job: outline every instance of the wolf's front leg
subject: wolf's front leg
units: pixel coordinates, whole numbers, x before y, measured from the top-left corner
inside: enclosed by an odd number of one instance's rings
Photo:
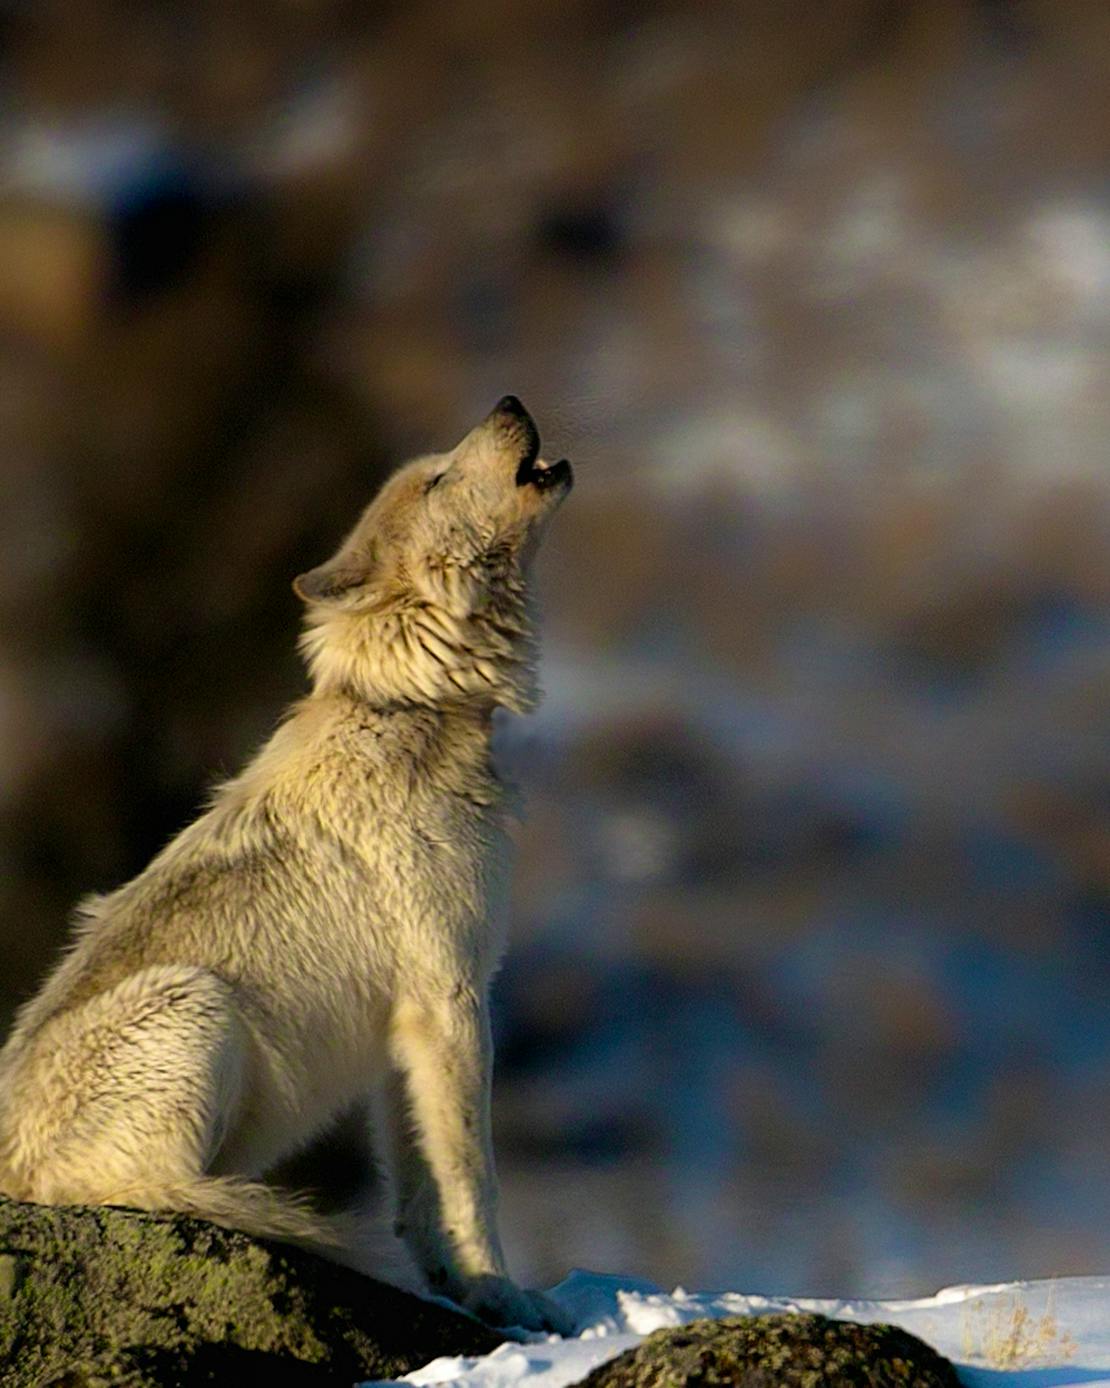
[[[450,997],[401,1003],[395,1010],[391,1038],[400,1083],[394,1087],[389,1140],[398,1207],[399,1229],[431,1282],[476,1314],[499,1325],[565,1331],[570,1328],[561,1310],[541,1294],[518,1289],[508,1276],[496,1229],[496,1191],[490,1124],[492,1050],[486,1001],[470,989],[457,989]]]

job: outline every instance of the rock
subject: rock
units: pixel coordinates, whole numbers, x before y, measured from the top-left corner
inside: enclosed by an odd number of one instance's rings
[[[704,1320],[650,1334],[639,1346],[596,1368],[582,1383],[581,1388],[706,1388],[733,1385],[740,1388],[842,1388],[857,1384],[871,1388],[960,1388],[954,1367],[925,1343],[903,1330],[884,1324],[861,1325],[813,1314],[784,1314]]]
[[[311,1388],[396,1377],[444,1354],[484,1354],[495,1348],[501,1338],[472,1319],[337,1266],[301,1250],[261,1241],[184,1216],[108,1208],[38,1206],[0,1199],[0,1380],[6,1388],[159,1388],[207,1383],[264,1382],[268,1388]]]

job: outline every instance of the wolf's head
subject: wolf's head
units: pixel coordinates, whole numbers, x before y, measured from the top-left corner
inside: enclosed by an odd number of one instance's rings
[[[475,700],[523,711],[535,703],[535,650],[528,607],[527,576],[530,563],[548,520],[572,486],[573,473],[566,459],[550,464],[540,459],[537,427],[518,399],[509,395],[449,453],[419,458],[398,470],[383,487],[331,560],[294,580],[294,588],[307,605],[307,627],[301,644],[318,688],[341,688],[377,704],[443,704]]]

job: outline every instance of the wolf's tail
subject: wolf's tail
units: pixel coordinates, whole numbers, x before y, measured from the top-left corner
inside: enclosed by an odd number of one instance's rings
[[[132,1206],[153,1211],[176,1211],[260,1238],[289,1242],[318,1249],[322,1252],[336,1248],[343,1242],[343,1230],[339,1221],[312,1211],[304,1197],[259,1183],[228,1177],[199,1176],[186,1181],[153,1183],[149,1186],[131,1186],[114,1193],[110,1203]]]
[[[179,1212],[263,1239],[292,1242],[326,1253],[340,1244],[344,1235],[339,1221],[314,1213],[303,1198],[256,1183],[227,1178],[199,1177],[192,1181],[130,1184],[109,1190],[72,1188],[46,1191],[19,1176],[0,1159],[0,1194],[16,1201],[47,1204],[110,1205],[160,1212]]]
[[[157,1212],[180,1213],[261,1239],[288,1243],[415,1294],[426,1294],[427,1285],[404,1245],[388,1231],[382,1218],[368,1210],[323,1214],[311,1208],[306,1196],[234,1177],[199,1176],[182,1181],[160,1180],[94,1189],[54,1189],[47,1191],[21,1179],[0,1158],[0,1196],[31,1203],[121,1206]]]
[[[127,1187],[98,1202],[131,1206],[154,1211],[175,1211],[259,1238],[292,1244],[418,1295],[426,1291],[426,1284],[403,1245],[385,1229],[382,1219],[357,1211],[323,1214],[311,1208],[306,1196],[234,1177],[199,1176],[191,1180]]]

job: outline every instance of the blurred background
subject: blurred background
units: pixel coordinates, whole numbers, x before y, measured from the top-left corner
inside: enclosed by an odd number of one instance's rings
[[[580,482],[541,559],[548,698],[539,716],[503,727],[503,757],[526,790],[511,957],[497,985],[499,1161],[509,1256],[523,1280],[545,1283],[575,1264],[693,1286],[817,1294],[913,1294],[950,1282],[1102,1271],[1110,1264],[1110,794],[1107,781],[1110,551],[1110,8],[1101,0],[569,0],[165,2],[3,0],[0,35],[0,1021],[32,990],[58,948],[75,898],[122,882],[195,813],[208,783],[235,770],[302,686],[290,576],[324,558],[388,469],[413,451],[448,447],[508,390],[536,414],[550,456],[571,455]]]

